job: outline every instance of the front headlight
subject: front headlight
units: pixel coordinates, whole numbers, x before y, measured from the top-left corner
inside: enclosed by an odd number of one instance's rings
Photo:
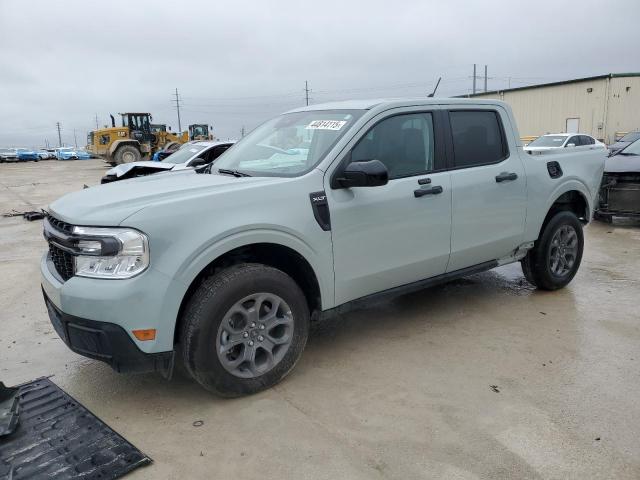
[[[75,236],[80,237],[76,245],[79,254],[75,258],[75,274],[82,277],[121,279],[130,278],[143,272],[149,266],[149,256],[148,239],[144,234],[135,230],[126,228],[106,228],[80,227],[76,226],[72,231]]]

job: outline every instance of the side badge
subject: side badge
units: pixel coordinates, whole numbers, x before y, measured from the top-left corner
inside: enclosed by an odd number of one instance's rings
[[[330,215],[328,204],[325,191],[310,193],[310,200],[314,216],[317,222],[322,229],[322,230],[327,231],[331,230]]]

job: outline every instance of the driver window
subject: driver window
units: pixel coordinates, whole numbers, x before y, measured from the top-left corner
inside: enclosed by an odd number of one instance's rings
[[[378,160],[385,164],[389,173],[389,179],[399,178],[422,174],[434,170],[434,136],[432,115],[427,113],[400,115],[388,118],[375,125],[356,145],[351,152],[351,162]]]

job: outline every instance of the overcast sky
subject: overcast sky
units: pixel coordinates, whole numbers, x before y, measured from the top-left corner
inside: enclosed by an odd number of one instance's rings
[[[87,132],[95,127],[95,115],[101,126],[109,122],[109,112],[151,111],[155,123],[166,123],[178,130],[177,117],[172,101],[175,88],[180,89],[183,130],[190,123],[210,123],[219,138],[239,137],[243,125],[248,131],[271,116],[304,104],[304,81],[309,80],[311,103],[350,98],[417,96],[430,92],[439,76],[444,77],[437,96],[464,94],[471,90],[472,63],[489,66],[489,90],[500,88],[616,72],[639,71],[640,0],[576,1],[540,0],[428,1],[328,0],[312,2],[295,0],[154,2],[139,0],[99,2],[84,0],[0,0],[0,146],[42,146],[46,140],[57,145],[56,121],[61,122],[63,142],[73,144],[75,128],[79,145],[85,145]]]

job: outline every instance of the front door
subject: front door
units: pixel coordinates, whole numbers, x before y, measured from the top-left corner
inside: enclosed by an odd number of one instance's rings
[[[389,182],[385,186],[330,189],[331,171],[325,179],[327,196],[330,212],[334,259],[336,305],[367,295],[444,273],[449,259],[451,218],[451,194],[450,173],[444,170],[444,141],[437,141],[439,129],[436,112],[421,111],[373,120],[370,128],[350,150],[346,160],[354,162],[376,159],[384,163],[389,172]]]
[[[449,114],[454,161],[451,173],[452,193],[452,222],[451,256],[447,271],[451,272],[508,256],[522,243],[525,221],[527,188],[525,171],[513,136],[507,137],[503,124],[508,124],[508,118],[503,110],[487,109],[471,110],[451,110]]]

